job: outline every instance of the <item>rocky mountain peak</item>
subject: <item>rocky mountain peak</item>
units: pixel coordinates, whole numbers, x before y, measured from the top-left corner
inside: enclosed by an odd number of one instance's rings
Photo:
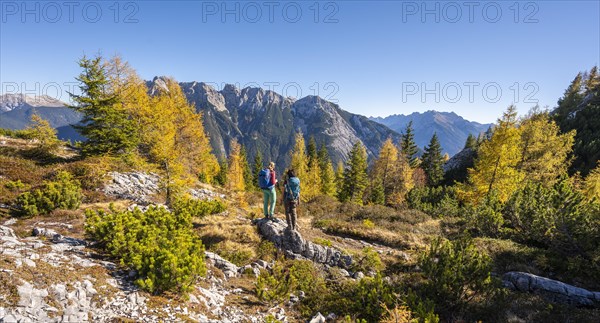
[[[353,144],[359,141],[364,143],[370,156],[379,149],[384,140],[390,137],[398,138],[398,134],[384,126],[373,122],[364,117],[358,117],[341,109],[335,104],[317,96],[308,96],[297,100],[293,98],[285,97],[279,93],[258,87],[248,87],[241,89],[231,84],[227,84],[219,91],[209,84],[194,82],[182,82],[180,86],[190,102],[194,104],[197,110],[205,112],[204,117],[205,128],[208,133],[214,152],[222,158],[228,154],[231,141],[235,139],[245,145],[251,159],[259,150],[264,159],[274,160],[277,164],[285,165],[289,164],[289,152],[293,146],[296,133],[302,132],[307,140],[312,136],[320,143],[326,143],[332,158],[336,161],[345,159]]]
[[[168,91],[167,85],[167,81],[166,77],[159,76],[155,76],[151,82],[147,82],[148,88],[149,88],[149,92],[152,96],[156,94],[160,91]]]
[[[37,95],[33,96],[19,93],[21,94],[8,94],[0,95],[0,112],[6,112],[21,108],[25,106],[34,107],[64,107],[66,104],[50,96],[46,95]]]

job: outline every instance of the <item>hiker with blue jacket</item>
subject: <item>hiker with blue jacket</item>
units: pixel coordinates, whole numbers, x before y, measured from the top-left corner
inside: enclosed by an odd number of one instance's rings
[[[275,168],[275,162],[270,162],[267,168],[264,169],[259,172],[258,181],[259,187],[263,190],[264,211],[264,215],[266,219],[270,219],[271,221],[275,221],[274,214],[275,210],[276,198],[276,193],[275,186],[277,183]]]
[[[297,213],[296,209],[300,201],[300,181],[298,177],[297,178],[294,171],[295,170],[291,169],[287,171],[287,178],[284,182],[284,203],[286,218],[287,223],[290,230],[294,231],[298,229],[297,222]]]

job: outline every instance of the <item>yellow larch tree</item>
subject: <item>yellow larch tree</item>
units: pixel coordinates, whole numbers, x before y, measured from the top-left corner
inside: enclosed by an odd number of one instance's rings
[[[499,120],[490,140],[483,142],[478,151],[478,156],[475,162],[474,168],[469,169],[468,185],[459,185],[459,194],[463,200],[476,204],[489,197],[494,191],[501,202],[505,202],[518,187],[524,178],[524,174],[518,167],[521,160],[521,133],[517,123],[517,114],[516,107],[511,105]]]
[[[301,181],[301,200],[305,202],[313,198],[318,194],[319,186],[315,186],[316,180],[320,181],[320,175],[318,178],[314,175],[318,171],[318,167],[313,167],[317,170],[309,169],[309,162],[306,150],[305,140],[302,133],[297,133],[295,137],[295,144],[291,154],[291,167],[295,172],[297,176]]]
[[[152,159],[159,164],[167,176],[167,199],[171,196],[172,187],[180,187],[190,184],[200,176],[210,181],[218,171],[219,166],[215,156],[211,152],[211,148],[202,123],[202,115],[195,112],[193,107],[189,104],[177,82],[171,79],[167,79],[165,88],[152,98],[153,111],[144,117],[147,121],[144,133],[147,137],[145,142],[149,147],[148,151]]]
[[[37,114],[34,113],[31,117],[31,123],[26,130],[26,131],[31,138],[37,140],[37,148],[40,152],[47,153],[52,153],[56,151],[60,145],[61,141],[57,137],[57,131],[50,125],[48,121],[44,119]]]
[[[383,144],[380,150],[378,157],[375,162],[371,171],[371,182],[372,190],[374,185],[381,185],[383,188],[386,204],[391,204],[390,198],[395,190],[396,178],[398,175],[398,161],[399,153],[397,148],[389,137]]]
[[[386,204],[395,207],[400,207],[405,203],[407,194],[414,186],[413,174],[414,170],[411,166],[409,160],[405,154],[398,150],[396,161],[394,168],[394,175],[391,179],[391,184],[392,189],[388,197],[386,194]]]
[[[228,167],[226,188],[235,191],[242,191],[245,189],[244,172],[244,168],[242,163],[241,148],[240,144],[234,139],[231,143],[230,147],[230,151],[228,159]]]
[[[572,151],[574,141],[575,131],[562,134],[557,124],[549,117],[548,113],[534,108],[529,114],[521,123],[520,127],[521,137],[521,160],[518,165],[519,170],[525,175],[525,180],[532,181],[548,186],[553,185],[560,176],[566,174],[570,164],[569,160],[569,156]]]

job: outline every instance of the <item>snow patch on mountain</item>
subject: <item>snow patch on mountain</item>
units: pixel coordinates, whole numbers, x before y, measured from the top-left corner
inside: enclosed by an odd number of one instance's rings
[[[30,107],[64,107],[65,103],[47,95],[38,95],[32,96],[24,94],[5,94],[0,96],[0,113],[7,112],[29,106]]]

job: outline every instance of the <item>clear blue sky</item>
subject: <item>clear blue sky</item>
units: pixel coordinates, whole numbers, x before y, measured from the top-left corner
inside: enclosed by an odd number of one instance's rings
[[[291,96],[315,94],[337,101],[343,109],[369,116],[380,116],[429,110],[454,111],[468,119],[483,122],[493,122],[509,104],[515,102],[523,114],[538,100],[540,105],[553,107],[576,73],[600,64],[600,6],[598,1],[481,2],[408,1],[264,2],[174,1],[104,2],[75,2],[11,1],[1,0],[0,5],[0,92],[11,93],[19,90],[30,93],[46,93],[56,97],[58,84],[63,91],[80,71],[75,61],[84,54],[122,55],[146,80],[158,75],[172,76],[181,81],[198,81],[270,87]]]

